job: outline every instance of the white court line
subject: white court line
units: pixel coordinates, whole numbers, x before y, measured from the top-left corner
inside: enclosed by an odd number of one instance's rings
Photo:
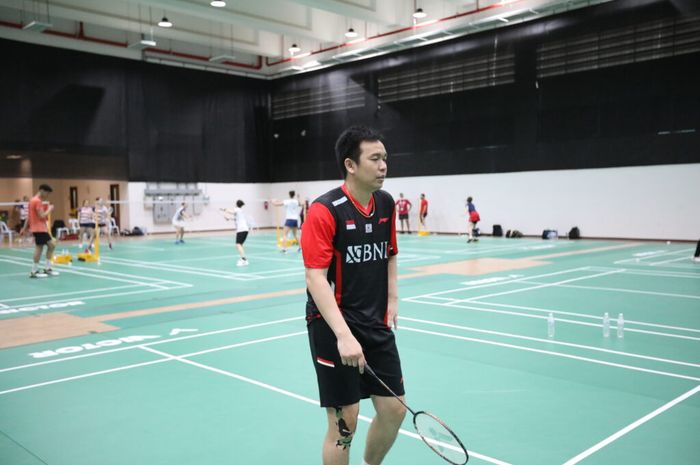
[[[148,246],[129,244],[120,241],[118,244],[120,249],[125,248],[142,249],[160,251],[164,252],[165,251],[169,249],[167,249],[153,246]]]
[[[612,354],[626,357],[635,358],[670,364],[685,366],[696,368],[700,368],[700,364],[693,363],[670,359],[656,357],[633,353],[625,352],[585,345],[578,344],[559,341],[551,339],[538,338],[503,332],[482,329],[466,326],[432,321],[401,316],[398,320],[416,322],[431,325],[463,330],[486,334],[501,336],[531,341],[576,348]]]
[[[565,462],[563,465],[575,465],[594,453],[633,430],[657,416],[699,392],[700,392],[700,384],[692,389],[674,399],[615,433],[607,438]]]
[[[687,256],[681,257],[675,259],[667,260],[656,262],[649,263],[649,266],[655,266],[667,263],[669,263],[684,260],[689,260],[692,258],[692,254]]]
[[[671,271],[655,269],[656,270],[630,269],[626,269],[621,273],[626,274],[658,277],[673,277],[693,279],[700,279],[700,274],[678,271]],[[605,271],[619,268],[614,268],[595,266],[589,267],[591,271]]]
[[[26,297],[21,297],[9,299],[3,299],[3,302],[12,302],[33,299],[43,298],[47,298],[70,295],[88,293],[92,293],[104,291],[112,291],[112,290],[129,288],[138,287],[143,287],[139,284],[132,284],[134,285],[114,286],[115,287],[101,288],[84,290],[42,295],[34,295]]]
[[[123,371],[129,369],[159,363],[170,360],[166,359],[159,359],[159,360],[144,362],[103,370],[87,373],[80,375],[57,379],[45,382],[28,385],[10,389],[4,391],[0,391],[0,395],[8,394],[60,383],[116,372]],[[251,345],[268,341],[286,338],[302,334],[306,334],[306,331],[248,341],[190,354],[184,355],[181,357],[187,357],[199,354],[213,352],[221,350]],[[140,348],[147,351],[157,353],[156,350],[140,345],[133,348]]]
[[[19,307],[27,307],[43,305],[48,305],[57,303],[70,302],[76,300],[88,300],[103,299],[111,297],[118,297],[146,293],[167,291],[193,287],[190,285],[185,285],[166,288],[150,288],[126,292],[122,292],[111,294],[104,294],[93,296],[84,296],[40,302],[33,302],[19,305]],[[80,306],[71,308],[64,308],[48,309],[51,310],[55,310],[55,312],[70,313],[81,310]],[[48,313],[54,313],[54,311],[45,311],[41,314]],[[1,319],[10,319],[8,318],[0,318]]]
[[[144,348],[148,351],[160,356],[167,357],[166,360],[174,360],[202,369],[254,385],[258,387],[302,401],[315,406],[321,406],[318,400],[303,396],[281,388],[234,373],[190,360],[188,360],[182,356],[177,356],[164,352],[149,348]],[[497,465],[510,465],[509,463],[469,450],[468,451],[469,455]],[[421,440],[420,436],[414,433],[401,428],[398,433],[416,439]],[[447,448],[454,449],[454,445],[437,441],[432,441],[436,444]],[[371,423],[373,419],[359,414],[357,418],[367,423]]]
[[[489,302],[477,302],[481,305],[501,307],[535,311],[536,312],[549,313],[581,317],[596,320],[602,320],[602,316],[598,316],[582,313],[564,311],[555,309],[527,306]],[[661,324],[657,323],[652,323],[636,320],[624,320],[628,324],[632,324],[642,326],[665,329],[698,333],[700,333],[700,329]],[[611,321],[616,321],[616,318],[611,318]],[[473,307],[459,307],[462,308],[475,308]]]
[[[183,286],[183,285],[192,286],[189,284],[160,278],[156,278],[128,273],[123,273],[105,269],[98,266],[88,269],[87,267],[83,268],[86,272],[93,273],[89,276],[95,276],[92,274],[132,278],[140,280],[152,281],[156,284],[173,284]],[[32,260],[28,258],[14,257],[13,260],[20,261],[31,264]],[[72,267],[70,268],[66,265],[57,265],[59,269],[76,270]],[[19,262],[15,262],[15,264],[20,264]],[[141,284],[141,281],[136,281],[140,284]],[[0,260],[4,260],[1,257]]]
[[[634,264],[638,263],[642,265],[648,265],[646,260],[659,258],[665,256],[677,255],[681,253],[688,253],[694,250],[692,249],[682,249],[680,250],[663,252],[642,257],[637,257],[619,260],[612,263],[616,264],[620,264],[627,263]]]
[[[591,275],[545,284],[525,288],[506,291],[478,296],[466,299],[461,299],[460,302],[473,302],[481,299],[493,297],[534,290],[543,288],[550,287],[572,282],[604,276],[619,273],[622,271],[608,271]]]
[[[556,352],[499,342],[444,333],[437,332],[402,326],[400,330],[422,333],[441,337],[485,344],[548,355],[596,364],[653,374],[675,378],[691,380],[692,381],[700,381],[700,378],[674,373],[648,369],[634,366],[600,360],[587,357],[578,356]]]
[[[148,346],[202,337],[222,333],[239,331],[267,326],[294,321],[301,320],[306,317],[301,316],[294,317],[266,322],[222,329],[162,340],[133,346],[129,346],[72,356],[32,363],[0,369],[0,373],[50,364],[78,359],[128,350]]]
[[[94,274],[86,272],[82,272],[70,269],[66,266],[57,267],[63,273],[73,274],[77,275],[90,277],[93,278],[124,282],[141,286],[155,287],[161,289],[169,289],[167,288],[155,283],[141,282],[110,276],[106,276],[99,274]],[[19,261],[13,261],[9,259],[4,259],[0,258],[0,261],[31,267],[31,263]]]
[[[561,284],[556,284],[557,287],[573,288],[580,289],[598,290],[616,292],[650,295],[654,295],[668,297],[674,297],[692,299],[700,299],[700,296],[694,295],[690,295],[649,291],[636,290],[632,289],[612,288],[608,287],[588,286]],[[546,283],[541,283],[529,281],[522,281],[526,284],[533,284],[537,285]]]
[[[457,302],[451,303],[426,302],[415,299],[402,299],[410,302],[428,305],[440,306],[449,308],[471,310],[480,312],[510,315],[538,319],[546,319],[547,315],[536,315],[518,312],[463,305]],[[665,337],[675,338],[696,341],[700,341],[700,337],[686,336],[682,335],[630,328],[629,326],[625,328],[625,332],[647,334]],[[576,320],[557,318],[557,321],[582,326],[586,326],[596,328],[601,328],[601,324],[597,323],[589,323]],[[554,311],[550,313],[559,314],[568,314],[568,312]],[[602,320],[602,317],[593,317],[589,315],[582,315],[587,317]],[[499,305],[495,304],[476,302],[483,305]],[[684,329],[687,331],[698,331],[691,329]],[[617,321],[614,317],[610,321]],[[625,323],[631,323],[629,320]]]
[[[538,278],[570,273],[580,271],[588,271],[588,267],[582,267],[578,268],[575,268],[554,272],[530,276],[526,276],[519,278],[478,285],[455,288],[443,291],[429,293],[410,297],[411,298],[420,298],[446,294],[475,289],[498,286],[506,284],[516,283],[527,279]]]
[[[164,270],[169,272],[204,276],[230,280],[245,281],[252,281],[260,278],[251,277],[245,274],[228,272],[223,270],[219,271],[215,270],[181,266],[171,265],[165,265],[151,264],[148,262],[144,262],[120,259],[108,258],[110,259],[102,259],[103,262],[127,267],[129,266],[133,267],[158,270]]]

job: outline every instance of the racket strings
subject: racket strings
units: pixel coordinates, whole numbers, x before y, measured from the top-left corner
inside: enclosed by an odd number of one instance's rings
[[[460,440],[457,437],[448,427],[437,418],[426,412],[418,412],[414,418],[414,425],[416,430],[426,444],[435,452],[450,463],[457,465],[464,465],[468,460],[468,454]]]

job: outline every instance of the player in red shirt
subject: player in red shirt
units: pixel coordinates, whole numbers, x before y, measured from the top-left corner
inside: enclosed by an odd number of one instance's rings
[[[422,229],[425,229],[425,218],[427,217],[428,211],[428,202],[426,198],[424,193],[421,193],[420,198],[419,220],[421,225]]]
[[[401,225],[401,232],[402,234],[406,232],[410,233],[409,213],[412,207],[411,202],[407,199],[404,198],[404,194],[400,193],[400,198],[396,201],[396,205],[398,209],[399,218]]]
[[[405,395],[400,360],[392,329],[396,329],[398,313],[395,204],[391,195],[381,189],[387,172],[386,151],[378,133],[366,127],[354,126],[343,132],[336,143],[336,155],[346,183],[326,193],[314,201],[309,208],[301,237],[308,292],[306,311],[310,348],[319,386],[320,404],[327,411],[327,430],[322,451],[323,465],[348,465],[350,446],[356,429],[360,399],[371,397],[376,413],[367,435],[363,465],[380,465],[395,439],[406,412],[405,408],[372,377],[364,374],[365,362],[400,396]]]
[[[33,260],[32,271],[30,275],[31,278],[43,278],[49,276],[55,276],[60,273],[52,270],[51,263],[55,246],[55,240],[52,239],[48,231],[48,218],[54,207],[47,202],[48,197],[52,190],[50,186],[43,184],[39,186],[37,194],[30,200],[28,210],[28,227],[34,236],[35,242],[35,248],[33,256]],[[38,268],[44,245],[47,246],[45,269],[39,272]]]

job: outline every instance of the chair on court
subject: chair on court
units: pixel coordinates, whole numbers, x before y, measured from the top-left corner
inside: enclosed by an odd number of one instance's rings
[[[110,218],[109,231],[110,235],[113,231],[116,231],[116,235],[120,235],[120,229],[117,224],[115,218]]]
[[[64,236],[69,234],[69,228],[65,224],[63,220],[58,219],[53,221],[53,225],[52,232],[55,237],[60,241]]]
[[[69,221],[69,226],[71,235],[72,234],[78,234],[80,230],[79,221],[79,220],[75,218],[71,218],[67,221]]]
[[[14,232],[9,228],[5,222],[1,221],[0,222],[0,241],[1,243],[4,237],[4,236],[8,236],[9,242],[11,246],[12,244]]]

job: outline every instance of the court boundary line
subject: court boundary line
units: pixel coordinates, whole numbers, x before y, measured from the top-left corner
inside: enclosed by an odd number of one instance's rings
[[[115,276],[151,281],[158,285],[164,283],[185,286],[192,286],[192,284],[169,280],[165,279],[119,272],[111,270],[106,270],[98,266],[90,268],[85,267],[80,269],[94,274],[88,276],[95,277],[100,274],[105,279],[111,278]],[[30,265],[33,263],[31,259],[20,257],[4,258],[0,257],[0,261],[10,261],[15,260],[22,263],[14,263],[18,265],[26,264]],[[69,272],[78,270],[68,265],[57,264],[56,267],[62,270],[66,270]]]
[[[501,314],[540,319],[547,319],[547,315],[537,315],[526,313],[502,310],[465,305],[461,305],[458,303],[449,303],[449,304],[434,302],[426,302],[415,300],[407,300],[410,302],[427,305],[431,305],[457,309],[472,310],[481,312]],[[644,334],[648,334],[666,337],[699,341],[699,337],[688,336],[677,334],[654,331],[625,327],[625,332],[634,332]],[[557,318],[556,321],[590,327],[601,328],[600,324],[561,318]],[[564,313],[562,312],[553,310],[551,313]],[[487,305],[489,304],[478,302],[476,304]],[[590,317],[594,318],[603,320],[601,317]],[[616,321],[616,318],[611,318],[611,321]],[[626,320],[626,324],[631,322]],[[689,331],[695,331],[690,328]]]
[[[72,269],[70,269],[66,266],[57,266],[58,269],[65,273],[78,275],[93,278],[124,282],[132,284],[163,289],[168,289],[160,284],[154,283],[132,281],[124,278],[120,278],[112,276],[106,276],[99,273],[93,274]],[[0,258],[1,261],[27,267],[32,267],[32,261],[20,259],[15,259],[16,261],[12,259]]]
[[[296,399],[315,406],[320,407],[320,401],[305,396],[241,375],[225,370],[200,363],[186,358],[188,356],[178,356],[150,348],[142,349],[166,358],[166,360],[173,360],[205,370],[248,383],[261,388]],[[469,455],[497,465],[512,465],[507,462],[470,450],[468,450]],[[400,428],[398,433],[415,439],[421,440],[420,436],[407,430]],[[371,423],[373,419],[361,414],[357,418],[367,423]],[[435,443],[449,448],[455,447],[436,440]]]
[[[636,358],[663,363],[700,368],[700,364],[676,360],[657,357],[629,352],[618,351],[604,348],[549,339],[541,338],[478,328],[451,323],[447,323],[401,316],[399,320],[403,320],[437,326],[468,331],[531,341],[576,348],[598,352],[602,352],[625,357]]]
[[[60,383],[112,373],[168,361],[167,359],[153,360],[102,370],[77,375],[19,387],[0,391],[0,396],[2,395],[14,393]],[[181,357],[187,357],[212,352],[240,347],[287,338],[293,336],[303,334],[306,332],[296,332],[293,333],[257,339],[206,350],[191,354],[182,355]],[[155,350],[148,347],[138,346],[132,346],[138,348],[151,352]]]
[[[700,385],[699,385],[670,401],[653,411],[630,424],[591,447],[572,458],[566,461],[563,465],[574,465],[633,430],[683,401],[700,391]]]
[[[448,338],[480,343],[530,352],[540,353],[557,357],[565,358],[618,368],[620,368],[652,374],[700,382],[700,378],[683,375],[675,373],[667,372],[611,362],[556,352],[522,346],[500,342],[449,334],[409,327],[402,326],[401,330],[421,333]]]
[[[674,297],[692,299],[700,299],[700,295],[692,295],[669,293],[631,289],[614,288],[595,286],[587,286],[563,284],[556,284],[556,286],[560,287],[595,290],[615,292],[630,293],[649,295],[655,295],[665,297]],[[525,284],[533,284],[537,285],[546,283],[540,283],[529,281],[521,281]]]
[[[562,284],[588,279],[591,279],[603,276],[620,273],[622,271],[614,270],[603,272],[588,276],[579,277],[561,281],[518,289],[483,295],[478,296],[467,299],[459,299],[459,302],[473,302],[481,299],[522,292],[530,291],[543,288],[556,286]],[[519,279],[518,283],[526,280],[524,279]]]
[[[123,351],[130,350],[144,346],[156,345],[168,342],[173,342],[229,332],[233,332],[262,327],[304,319],[303,315],[289,318],[276,320],[271,321],[209,331],[195,334],[160,340],[142,344],[111,349],[71,356],[59,358],[26,364],[3,368],[0,369],[0,373],[60,362],[100,355]]]
[[[486,305],[526,310],[530,310],[538,312],[558,314],[574,316],[579,316],[583,318],[593,319],[602,321],[603,317],[589,314],[553,309],[537,307],[516,305],[512,304],[506,304],[490,302],[478,302],[479,305]],[[685,327],[646,322],[637,320],[630,320],[626,319],[625,323],[630,324],[682,331],[700,333],[700,329]],[[474,307],[467,307],[461,306],[461,308],[477,309]],[[611,317],[611,321],[617,321],[617,318]]]

